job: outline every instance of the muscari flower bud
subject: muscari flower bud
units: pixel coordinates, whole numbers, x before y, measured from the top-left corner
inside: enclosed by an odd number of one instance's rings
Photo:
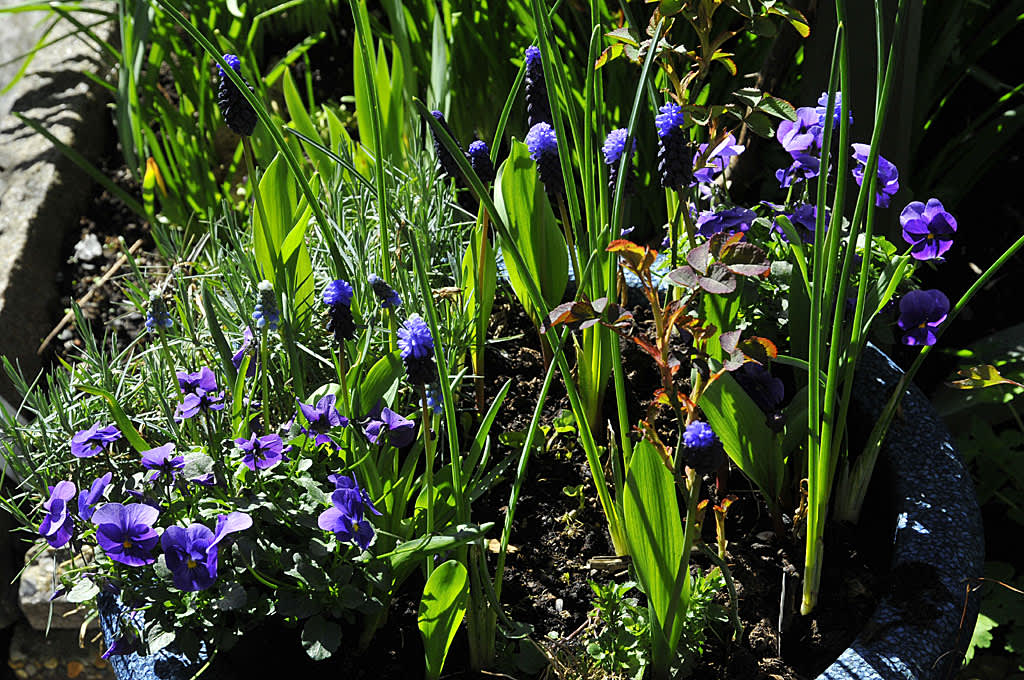
[[[394,309],[400,306],[402,302],[400,295],[385,281],[371,272],[367,279],[375,296],[381,300],[381,307]]]
[[[459,175],[458,166],[453,156],[448,151],[432,128],[431,129],[431,134],[433,141],[435,153],[442,172],[452,178],[457,178]],[[448,125],[444,116],[439,110],[435,110],[430,113],[458,145],[458,142]]]
[[[173,325],[173,322],[169,315],[165,303],[156,291],[150,294],[149,307],[147,314],[145,324],[147,330],[152,331],[158,328],[170,329]]]
[[[258,329],[265,328],[270,331],[276,330],[279,322],[279,312],[276,298],[272,284],[265,279],[258,284],[258,291],[260,300],[255,306],[251,318]]]
[[[476,140],[470,144],[466,155],[474,171],[483,183],[487,184],[491,182],[495,179],[495,170],[490,158],[490,151],[487,144],[480,140]]]
[[[602,148],[604,160],[609,169],[609,187],[611,191],[615,191],[621,157],[625,149],[628,135],[628,131],[624,128],[620,128],[611,131],[608,135]],[[627,171],[624,189],[626,195],[632,195],[635,191],[635,175],[630,158],[626,162]],[[634,139],[628,156],[631,157],[637,147]]]
[[[398,331],[398,344],[401,358],[405,366],[408,378],[413,385],[426,385],[434,381],[436,377],[436,368],[434,362],[434,346],[432,336],[428,325],[419,315],[414,313],[406,321]]]
[[[529,150],[531,158],[537,163],[538,175],[549,197],[553,200],[565,194],[565,190],[559,162],[557,140],[556,133],[548,123],[542,122],[531,127],[524,140]]]
[[[535,46],[531,46],[526,49],[524,56],[526,67],[524,77],[525,93],[527,116],[527,125],[531,128],[542,122],[550,124],[552,119],[544,75],[540,49]]]
[[[353,340],[356,330],[350,307],[353,294],[353,290],[350,284],[343,280],[339,279],[329,283],[322,293],[322,301],[328,308],[328,315],[326,327],[327,331],[334,334],[334,338],[339,344],[345,340]]]
[[[658,137],[658,169],[663,189],[673,188],[678,189],[689,184],[692,178],[692,164],[690,156],[687,152],[687,137],[682,126],[684,122],[684,112],[678,104],[671,102],[661,107],[655,121]]]
[[[227,76],[223,68],[218,65],[218,70],[220,79],[218,87],[217,103],[226,124],[236,133],[243,136],[249,136],[253,133],[257,120],[256,114],[252,106],[233,82]],[[222,57],[237,73],[241,74],[239,57],[232,54],[226,54]],[[242,78],[252,92],[252,87]]]

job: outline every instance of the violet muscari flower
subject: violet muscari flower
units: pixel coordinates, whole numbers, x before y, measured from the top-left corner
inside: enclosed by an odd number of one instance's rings
[[[170,443],[142,452],[142,467],[153,471],[148,480],[153,482],[165,476],[168,483],[172,482],[174,478],[185,466],[183,456],[174,456],[175,450],[175,443]]]
[[[188,527],[172,526],[165,530],[160,541],[165,556],[167,568],[171,573],[175,587],[183,591],[190,592],[203,590],[211,586],[216,580],[217,575],[219,546],[228,534],[248,529],[252,526],[252,519],[248,514],[241,512],[233,512],[227,515],[218,515],[216,530],[212,531],[202,524],[194,523]]]
[[[316,446],[328,444],[336,448],[336,444],[326,433],[335,428],[347,426],[349,421],[338,412],[335,406],[336,402],[336,394],[326,394],[314,406],[298,402],[299,409],[309,425],[305,428],[300,428],[301,432],[307,436],[315,439]]]
[[[381,308],[385,308],[397,309],[402,303],[401,297],[387,282],[376,275],[371,273],[367,279],[373,293],[381,302]]]
[[[658,139],[658,169],[661,187],[665,189],[679,189],[689,184],[692,179],[692,162],[687,151],[689,140],[684,128],[685,115],[681,107],[674,102],[668,102],[659,108],[659,112],[655,117],[655,123]]]
[[[897,168],[879,154],[878,159],[876,193],[876,206],[881,207],[888,207],[891,198],[899,190],[898,173]],[[852,170],[852,173],[859,187],[863,183],[865,170],[870,149],[869,145],[856,143],[852,145],[854,152],[853,158],[858,162]]]
[[[751,222],[756,218],[756,214],[751,210],[739,206],[714,212],[706,211],[701,213],[696,222],[697,233],[709,238],[713,235],[722,231],[747,231],[750,227]]]
[[[239,369],[245,356],[251,352],[254,348],[255,337],[251,328],[247,326],[243,332],[242,343],[238,350],[232,357],[231,361],[235,369]],[[251,358],[246,373],[246,377],[251,378],[255,375],[257,367],[257,361]]]
[[[915,259],[924,260],[939,258],[951,247],[953,236],[957,229],[956,219],[946,211],[938,199],[932,198],[925,204],[918,201],[911,202],[902,211],[900,217],[904,240],[911,245],[911,254]]]
[[[910,346],[925,345],[934,345],[938,339],[935,331],[945,320],[950,308],[949,300],[941,291],[934,289],[929,290],[913,290],[904,295],[899,304],[900,314],[897,324],[900,329],[906,331],[902,338],[902,343]]]
[[[717,436],[708,423],[700,421],[694,421],[685,427],[683,438],[684,447],[682,452],[685,463],[700,474],[709,474],[715,472],[725,460],[724,450]]]
[[[387,407],[376,409],[370,413],[367,420],[363,426],[363,431],[368,440],[373,444],[386,445],[401,448],[411,443],[415,437],[415,425],[412,421],[401,416]]]
[[[532,159],[536,162],[538,175],[550,199],[555,200],[559,197],[565,195],[565,190],[558,153],[557,137],[554,129],[547,122],[540,122],[530,128],[524,140]]]
[[[435,152],[442,174],[450,177],[454,179],[459,177],[458,165],[454,158],[441,141],[441,140],[434,131],[432,127],[428,126],[433,142]],[[442,112],[438,110],[433,110],[431,114],[454,141],[458,146],[458,141],[449,126]]]
[[[436,367],[434,363],[434,345],[432,336],[428,325],[419,315],[413,313],[398,330],[398,346],[401,358],[405,366],[408,378],[413,385],[425,385],[432,382],[436,376]]]
[[[75,484],[70,481],[60,481],[54,486],[50,488],[50,497],[42,506],[46,514],[39,528],[39,533],[51,547],[57,548],[61,547],[69,542],[74,532],[74,519],[69,507],[69,501],[75,496],[76,490]]]
[[[159,329],[168,329],[173,327],[173,321],[170,316],[163,300],[157,292],[150,292],[149,304],[145,322],[146,329],[152,331]]]
[[[481,181],[486,185],[495,180],[495,170],[490,157],[490,150],[487,144],[481,140],[474,140],[469,146],[466,155],[473,170]]]
[[[93,457],[123,437],[121,431],[114,425],[101,427],[99,422],[95,422],[90,428],[78,431],[72,436],[70,447],[72,455],[81,458]]]
[[[94,512],[91,520],[97,527],[95,539],[110,559],[129,566],[141,566],[152,564],[155,560],[151,553],[158,541],[158,536],[153,526],[160,512],[152,506],[141,504],[106,503]]]
[[[337,475],[332,477],[338,487],[331,497],[332,507],[322,512],[318,518],[318,525],[321,529],[335,533],[340,540],[352,542],[362,550],[367,550],[375,534],[371,525],[364,517],[364,507],[380,515],[369,501],[366,492],[359,487],[354,477]]]
[[[352,340],[355,336],[356,327],[350,307],[353,295],[353,289],[347,281],[338,279],[328,283],[322,294],[322,300],[328,309],[328,314],[326,328],[329,333],[333,333],[335,341],[340,344],[346,340]]]
[[[780,122],[776,134],[776,138],[786,151],[794,157],[798,154],[817,155],[821,152],[823,130],[820,115],[813,107],[801,107],[796,110],[797,121],[784,120]]]
[[[723,172],[732,157],[740,155],[745,149],[744,145],[737,144],[737,140],[732,134],[728,134],[710,153],[698,169],[697,165],[701,158],[708,148],[709,144],[700,144],[692,160],[694,168],[692,185],[699,183],[711,183],[719,173]]]
[[[605,163],[608,167],[609,173],[609,189],[614,193],[617,182],[619,169],[622,156],[626,149],[628,133],[627,128],[618,128],[609,133],[602,147],[602,151]],[[632,166],[631,158],[636,149],[636,142],[634,138],[627,154],[624,193],[629,196],[635,192],[635,173]]]
[[[242,136],[252,136],[257,120],[257,116],[251,104],[242,94],[233,81],[228,78],[222,67],[218,63],[219,82],[217,96],[217,103],[225,122],[231,130]],[[236,73],[241,74],[241,64],[239,58],[232,54],[224,54],[223,59]],[[252,90],[243,77],[243,82]]]
[[[203,410],[221,410],[225,408],[223,391],[217,392],[218,387],[215,375],[211,369],[205,366],[195,373],[189,373],[182,371],[176,373],[181,390],[184,396],[181,403],[177,406],[174,416],[176,423],[193,417]]]
[[[527,126],[531,128],[540,123],[551,123],[552,119],[543,69],[541,52],[537,46],[530,46],[525,50],[524,59],[525,65],[524,84],[527,118]]]
[[[259,301],[254,307],[251,318],[257,328],[261,330],[265,328],[269,331],[273,331],[277,329],[279,321],[279,312],[276,295],[274,291],[273,286],[268,280],[263,280],[258,284],[257,289],[259,297]]]
[[[96,504],[100,501],[106,488],[112,480],[112,473],[109,472],[93,481],[93,482],[88,490],[82,489],[78,496],[78,513],[82,520],[89,521],[93,516]]]
[[[286,459],[285,453],[291,450],[291,446],[286,447],[278,434],[270,434],[258,437],[254,432],[249,439],[243,438],[238,438],[233,441],[243,453],[242,461],[251,471],[270,469]]]

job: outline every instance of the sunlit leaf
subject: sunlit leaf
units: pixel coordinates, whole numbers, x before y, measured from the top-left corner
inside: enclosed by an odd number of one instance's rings
[[[974,366],[959,370],[957,374],[964,377],[960,380],[953,381],[949,386],[959,389],[976,389],[988,387],[999,384],[1008,384],[1020,387],[1024,386],[1017,382],[1003,377],[993,365],[982,365]]]

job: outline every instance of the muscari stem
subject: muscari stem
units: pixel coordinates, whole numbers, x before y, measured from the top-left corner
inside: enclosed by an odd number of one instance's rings
[[[432,448],[431,423],[432,413],[428,403],[426,386],[421,384],[420,389],[422,412],[422,427],[425,457],[425,477],[427,488],[426,528],[428,534],[433,531],[434,523],[434,502],[433,469],[434,456]],[[428,578],[433,571],[433,557],[427,556],[426,571]]]

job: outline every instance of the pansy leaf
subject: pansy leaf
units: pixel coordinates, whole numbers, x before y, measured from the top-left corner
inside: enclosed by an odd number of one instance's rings
[[[319,661],[329,658],[339,647],[341,640],[341,628],[338,624],[326,620],[320,614],[310,618],[304,626],[301,636],[301,643],[308,656],[315,661]]]
[[[71,603],[80,603],[92,600],[100,591],[99,587],[91,580],[87,578],[81,578],[75,585],[66,595],[66,600]]]

